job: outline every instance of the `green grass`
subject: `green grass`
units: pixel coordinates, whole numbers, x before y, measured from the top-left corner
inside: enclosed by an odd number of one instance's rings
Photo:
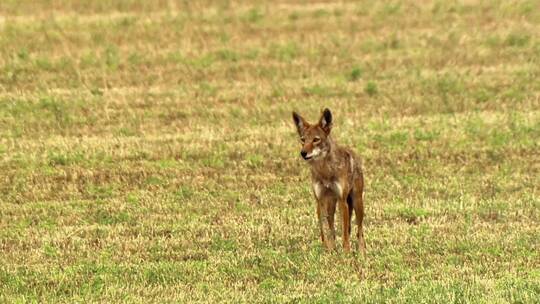
[[[94,1],[7,1],[0,3],[0,302],[108,302],[433,303],[537,303],[540,298],[540,81],[540,12],[537,1],[398,2],[254,2]],[[367,258],[322,250],[319,239],[308,169],[300,159],[298,141],[290,114],[295,109],[314,121],[324,106],[333,109],[335,139],[357,150],[365,162]]]

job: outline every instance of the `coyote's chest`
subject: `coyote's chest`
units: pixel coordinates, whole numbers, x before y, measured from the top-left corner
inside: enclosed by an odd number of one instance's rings
[[[340,198],[343,194],[343,186],[337,179],[329,180],[315,180],[314,178],[312,185],[315,196],[316,196],[318,200],[324,192],[330,192],[334,194]]]
[[[327,163],[321,166],[313,167],[312,170],[312,185],[315,196],[319,199],[323,193],[330,192],[339,197],[343,197],[345,195],[344,188],[351,178],[353,170],[352,169],[354,163],[350,162],[350,168],[347,167],[348,163],[344,161],[340,162]]]

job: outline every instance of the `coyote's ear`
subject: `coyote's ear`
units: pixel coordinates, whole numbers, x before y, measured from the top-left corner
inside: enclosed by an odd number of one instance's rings
[[[295,126],[296,126],[298,134],[301,136],[303,135],[304,131],[304,130],[308,125],[306,121],[297,113],[293,111],[292,114]]]
[[[329,109],[327,108],[325,108],[322,113],[321,117],[319,121],[319,126],[324,130],[326,134],[329,134],[331,130],[332,126],[332,115]]]

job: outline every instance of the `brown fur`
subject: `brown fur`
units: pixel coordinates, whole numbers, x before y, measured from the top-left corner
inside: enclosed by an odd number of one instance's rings
[[[317,212],[321,239],[326,248],[333,250],[335,246],[335,236],[334,217],[337,204],[342,218],[343,242],[344,251],[350,252],[351,217],[354,209],[358,229],[357,233],[358,249],[365,254],[365,243],[362,224],[364,216],[363,189],[364,183],[361,160],[352,150],[340,146],[333,141],[330,135],[332,124],[332,116],[330,110],[324,109],[318,124],[310,124],[294,111],[293,119],[302,143],[301,156],[310,164],[313,191],[317,202]]]

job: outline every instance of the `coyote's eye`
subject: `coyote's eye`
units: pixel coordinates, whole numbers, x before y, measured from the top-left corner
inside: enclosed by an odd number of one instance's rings
[[[313,140],[314,143],[316,143],[320,141],[320,138],[319,137],[315,137]]]
[[[300,140],[303,144],[305,142],[305,138],[303,137],[301,137]]]

